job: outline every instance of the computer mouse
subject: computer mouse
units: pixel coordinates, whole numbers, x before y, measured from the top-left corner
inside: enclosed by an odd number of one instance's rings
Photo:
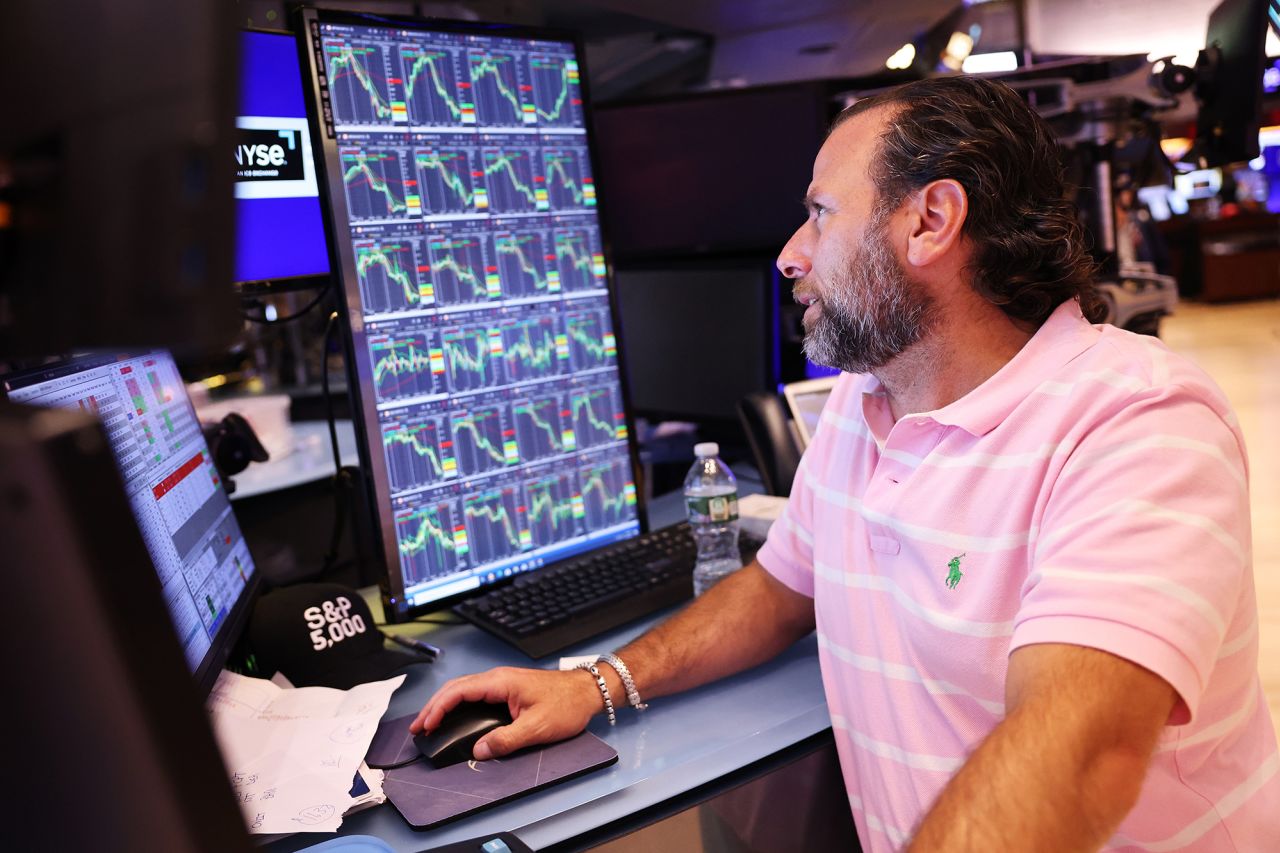
[[[481,702],[463,702],[448,712],[437,727],[429,733],[422,733],[414,736],[414,742],[422,756],[436,768],[440,769],[473,758],[473,746],[481,737],[496,728],[511,724],[513,720],[506,706]]]

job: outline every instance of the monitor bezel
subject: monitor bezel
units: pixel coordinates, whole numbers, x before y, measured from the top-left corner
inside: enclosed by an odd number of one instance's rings
[[[241,638],[253,608],[263,589],[263,569],[254,561],[254,570],[220,628],[211,640],[209,649],[196,668],[188,668],[201,698],[208,695],[237,643]],[[92,350],[59,355],[47,363],[0,375],[0,396],[17,405],[29,405],[12,400],[4,389],[4,384],[16,379],[23,380],[23,387],[67,376],[82,371],[151,355],[168,358],[177,369],[177,361],[170,350],[163,348],[127,349],[115,351]],[[150,564],[150,579],[162,600],[165,595],[153,560]],[[184,387],[183,394],[194,420],[199,423],[198,415],[193,402]],[[180,640],[166,602],[165,616],[176,640]],[[117,459],[117,479],[121,495],[127,496],[125,484],[120,476]],[[206,453],[212,454],[202,434],[201,441]],[[237,517],[236,522],[244,541],[244,532]],[[235,516],[234,504],[231,512]]]
[[[596,216],[605,263],[609,310],[617,352],[618,381],[625,414],[629,462],[636,493],[637,535],[650,530],[630,389],[625,364],[625,343],[613,263],[613,249],[604,225],[607,193],[599,187],[598,155],[592,127],[592,115],[583,41],[577,32],[554,28],[304,8],[297,11],[295,28],[305,84],[312,84],[307,99],[316,162],[323,165],[321,203],[331,235],[343,232],[343,237],[330,240],[331,267],[343,333],[349,391],[366,496],[373,519],[373,550],[380,572],[384,615],[388,622],[405,622],[512,582],[518,575],[411,606],[406,601],[393,518],[388,510],[391,490],[384,453],[373,453],[379,432],[375,399],[365,390],[372,387],[372,376],[362,374],[361,364],[354,358],[357,333],[363,338],[363,319],[354,251],[345,231],[349,226],[340,171],[332,167],[337,161],[337,143],[325,123],[318,80],[320,72],[312,42],[320,23],[427,30],[447,33],[551,41],[571,44],[581,69],[579,88],[582,95],[585,144],[597,190]]]

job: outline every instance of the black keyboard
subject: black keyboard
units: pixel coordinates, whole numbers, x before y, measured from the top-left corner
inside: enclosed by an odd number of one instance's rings
[[[655,531],[519,576],[511,584],[459,604],[454,609],[459,615],[537,659],[693,597],[692,574],[696,551],[687,522]],[[763,543],[741,532],[739,542],[745,565]]]

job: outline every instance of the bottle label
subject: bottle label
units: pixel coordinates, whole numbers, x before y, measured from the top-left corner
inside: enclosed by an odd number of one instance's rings
[[[710,497],[686,497],[689,521],[694,524],[713,522],[714,523],[724,523],[738,520],[738,502],[736,493]]]

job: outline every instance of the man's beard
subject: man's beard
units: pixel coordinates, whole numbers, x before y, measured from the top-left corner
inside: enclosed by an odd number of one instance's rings
[[[851,373],[865,373],[882,366],[920,340],[933,324],[937,313],[935,300],[919,283],[911,279],[893,253],[887,238],[887,217],[877,216],[869,225],[864,243],[850,260],[841,280],[824,283],[818,291],[821,298],[821,312],[811,328],[807,327],[802,350],[809,361]]]

